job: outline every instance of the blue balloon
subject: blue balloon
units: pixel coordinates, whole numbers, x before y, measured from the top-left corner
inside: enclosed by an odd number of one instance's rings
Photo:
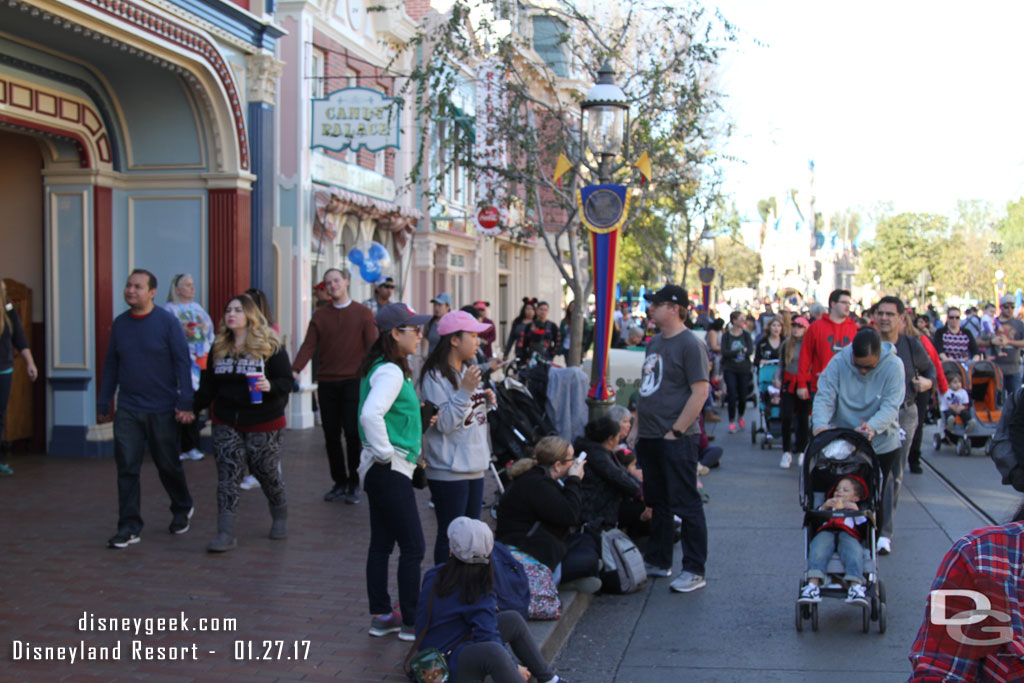
[[[351,263],[358,266],[362,265],[364,261],[364,256],[361,250],[357,249],[353,249],[349,251],[348,258]]]
[[[378,261],[369,261],[367,262],[363,262],[360,266],[360,275],[364,281],[372,284],[377,282],[380,278],[382,274],[382,269]]]
[[[370,247],[368,254],[371,259],[377,261],[385,259],[388,255],[386,248],[378,242],[373,242]]]

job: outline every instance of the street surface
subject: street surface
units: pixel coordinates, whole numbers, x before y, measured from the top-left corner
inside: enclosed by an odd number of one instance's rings
[[[779,469],[780,448],[764,451],[750,443],[749,430],[729,436],[723,423],[718,424],[716,444],[726,448],[721,467],[702,479],[711,499],[706,509],[709,531],[708,587],[690,594],[669,593],[667,579],[651,580],[643,591],[629,596],[596,596],[556,661],[556,670],[574,681],[626,683],[764,681],[851,683],[906,680],[910,672],[907,654],[924,616],[925,601],[940,560],[956,538],[989,523],[963,503],[926,465],[924,475],[906,474],[897,513],[892,555],[879,558],[879,570],[887,590],[888,616],[887,633],[879,635],[875,621],[869,634],[861,633],[861,609],[825,598],[819,607],[819,631],[814,633],[806,620],[803,634],[795,631],[794,607],[803,566],[802,515],[798,500],[798,468]],[[933,427],[926,427],[924,459],[947,476],[999,523],[1008,520],[1022,496],[1001,484],[995,466],[977,448],[971,458],[959,458],[948,445],[934,452],[931,439]],[[678,544],[675,571],[680,561]]]

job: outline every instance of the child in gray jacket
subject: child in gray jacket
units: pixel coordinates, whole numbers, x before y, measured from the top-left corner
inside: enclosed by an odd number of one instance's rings
[[[437,519],[437,534],[434,552],[435,565],[445,562],[449,555],[447,528],[452,519],[463,516],[478,520],[482,505],[484,475],[491,461],[487,415],[488,406],[496,404],[494,393],[481,387],[481,370],[473,363],[479,344],[478,334],[491,328],[462,310],[445,314],[437,323],[440,340],[425,362],[421,377],[421,399],[432,403],[438,407],[437,423],[425,432],[423,444],[427,478]]]

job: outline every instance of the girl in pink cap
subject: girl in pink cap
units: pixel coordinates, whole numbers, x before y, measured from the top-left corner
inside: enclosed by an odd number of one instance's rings
[[[492,328],[463,310],[446,313],[437,323],[440,340],[425,362],[420,380],[420,397],[438,407],[437,422],[424,433],[423,447],[428,485],[431,491],[437,522],[437,535],[434,551],[435,565],[448,559],[449,551],[447,528],[452,519],[462,516],[479,519],[482,505],[484,475],[489,466],[490,458],[487,412],[489,406],[495,405],[495,395],[481,385],[481,370],[474,362],[480,342],[478,334]]]

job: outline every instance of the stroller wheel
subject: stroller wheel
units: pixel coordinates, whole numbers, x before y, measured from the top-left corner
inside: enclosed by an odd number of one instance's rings
[[[795,618],[795,622],[796,630],[798,633],[803,631],[804,609],[804,605],[796,602]]]
[[[936,432],[933,436],[933,440],[934,450],[938,451],[941,447],[942,443],[942,436],[940,432]]]
[[[871,608],[866,606],[862,608],[862,632],[866,634],[870,632],[870,623],[871,621],[870,616]]]
[[[811,619],[812,631],[817,632],[819,627],[818,616],[818,604],[813,604],[810,606],[811,614]]]
[[[878,629],[880,634],[884,634],[886,631],[886,606],[884,602],[879,603],[878,625]]]

